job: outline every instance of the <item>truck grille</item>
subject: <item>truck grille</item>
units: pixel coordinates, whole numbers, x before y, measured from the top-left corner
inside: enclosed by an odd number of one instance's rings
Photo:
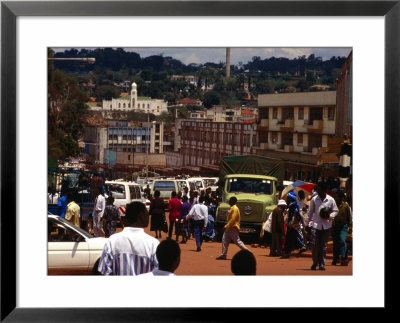
[[[237,205],[240,211],[241,219],[241,220],[246,221],[248,221],[248,218],[254,219],[258,219],[262,218],[263,212],[263,204],[261,203],[247,202],[238,202]]]

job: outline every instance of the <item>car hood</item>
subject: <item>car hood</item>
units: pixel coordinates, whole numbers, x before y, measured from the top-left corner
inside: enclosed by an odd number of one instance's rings
[[[88,243],[91,250],[95,249],[99,249],[101,250],[103,249],[106,242],[107,242],[108,238],[100,237],[94,237],[96,238],[91,238],[86,240]]]

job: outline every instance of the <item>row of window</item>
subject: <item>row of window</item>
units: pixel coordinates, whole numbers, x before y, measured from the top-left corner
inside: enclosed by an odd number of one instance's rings
[[[225,129],[229,130],[233,129],[238,130],[244,129],[245,130],[251,130],[253,126],[254,130],[256,130],[256,126],[254,124],[254,126],[250,124],[243,124],[239,123],[235,124],[229,123],[225,123],[205,122],[200,122],[186,121],[182,123],[182,126],[190,127],[209,128],[217,129],[219,124],[219,129]]]
[[[282,118],[283,120],[290,119],[294,119],[294,109],[292,108],[290,109],[283,109],[282,114]],[[328,120],[334,120],[335,116],[335,107],[328,107]],[[304,107],[299,107],[298,110],[298,120],[303,120],[304,118]],[[260,112],[260,118],[263,119],[268,119],[269,117],[269,109],[265,109],[261,114]],[[272,119],[278,119],[278,109],[279,108],[275,107],[272,110]],[[319,112],[322,113],[322,108],[319,108]]]
[[[122,135],[122,140],[126,140],[131,141],[133,140],[138,141],[142,140],[145,141],[146,139],[146,135],[139,136],[131,135]],[[116,134],[111,134],[108,136],[109,140],[118,140],[118,135]]]
[[[118,103],[118,107],[119,109],[124,108],[122,109],[129,108],[131,107],[130,103],[123,103],[121,106],[121,103]],[[140,108],[145,109],[146,109],[146,104],[144,103],[143,103],[141,108],[141,104],[139,103],[137,108],[140,109]],[[148,111],[150,108],[150,104],[147,104],[147,109]],[[161,111],[160,110],[160,108],[158,105],[157,107],[157,112]],[[111,103],[110,108],[111,109],[113,108]],[[156,111],[153,108],[152,112]]]

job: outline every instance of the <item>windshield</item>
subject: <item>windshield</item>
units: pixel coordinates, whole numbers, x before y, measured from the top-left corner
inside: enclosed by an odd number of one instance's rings
[[[253,193],[272,194],[272,182],[268,180],[263,179],[247,178],[230,178],[228,181],[227,192],[230,193],[238,192],[247,193]]]
[[[216,186],[217,180],[215,179],[205,179],[203,180],[206,186],[206,187],[211,186]]]
[[[173,181],[165,181],[161,182],[155,182],[154,187],[154,192],[155,190],[164,191],[173,191],[175,190],[175,186]]]
[[[112,196],[115,199],[126,199],[126,197],[125,186],[121,184],[105,184],[105,190],[108,196]]]
[[[187,188],[187,185],[186,181],[179,181],[177,182],[179,189],[180,190],[182,191],[186,186]]]

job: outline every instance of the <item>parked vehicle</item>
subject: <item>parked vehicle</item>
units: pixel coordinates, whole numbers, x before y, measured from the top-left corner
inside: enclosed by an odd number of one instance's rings
[[[266,220],[277,204],[279,193],[277,189],[277,178],[269,176],[250,174],[231,174],[226,176],[222,192],[222,202],[219,206],[216,213],[216,222],[217,235],[219,239],[222,238],[223,228],[227,221],[227,213],[230,207],[227,201],[234,195],[238,200],[237,205],[240,211],[241,218],[240,227],[240,233],[259,236],[262,224]]]
[[[202,178],[200,177],[192,177],[187,179],[189,183],[190,187],[191,190],[196,191],[199,193],[207,188],[205,186]]]
[[[218,184],[219,178],[217,177],[203,177],[203,182],[206,188],[211,188],[211,191],[214,192],[218,189]]]
[[[121,216],[125,216],[126,205],[132,202],[137,201],[141,202],[145,204],[148,211],[150,206],[150,201],[143,196],[142,192],[142,188],[140,184],[134,182],[118,181],[105,181],[105,197],[110,196],[114,197],[114,204],[119,208]]]
[[[48,274],[98,274],[97,270],[100,258],[107,238],[98,237],[96,238],[87,232],[75,226],[66,220],[56,215],[48,214]]]
[[[189,190],[190,192],[190,184],[188,180],[184,179],[178,179],[176,180],[178,185],[178,189],[177,193],[179,191],[183,193],[184,192],[184,188],[187,187]]]
[[[172,192],[174,191],[178,193],[179,188],[178,183],[178,181],[174,179],[161,179],[157,180],[154,180],[151,187],[151,191],[153,195],[156,190],[160,191],[160,197],[163,198],[165,206],[167,207]]]

